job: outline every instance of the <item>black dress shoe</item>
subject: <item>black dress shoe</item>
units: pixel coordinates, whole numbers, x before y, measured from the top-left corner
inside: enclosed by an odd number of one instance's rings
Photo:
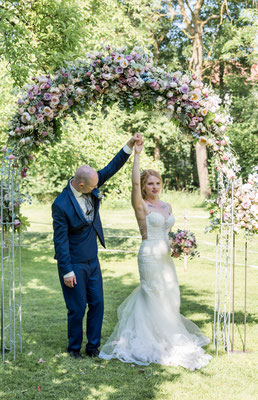
[[[82,359],[82,355],[81,355],[80,351],[71,350],[69,351],[68,352],[72,358],[80,360]]]
[[[86,355],[92,358],[97,357],[98,357],[100,352],[98,351],[100,350],[96,349],[92,351],[86,349]]]

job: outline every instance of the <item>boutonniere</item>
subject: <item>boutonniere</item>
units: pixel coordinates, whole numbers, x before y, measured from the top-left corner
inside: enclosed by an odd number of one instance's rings
[[[100,192],[98,192],[97,197],[100,201],[104,198],[104,195]]]

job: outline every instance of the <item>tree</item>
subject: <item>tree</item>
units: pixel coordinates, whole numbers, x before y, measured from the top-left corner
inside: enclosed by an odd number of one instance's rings
[[[80,53],[81,44],[87,33],[84,26],[84,20],[76,0],[37,0],[31,1],[27,0],[19,1],[9,0],[0,2],[0,59],[7,61],[7,68],[10,72],[15,84],[19,86],[23,85],[31,74],[40,72],[49,73],[62,66],[67,59],[72,58],[76,58]]]

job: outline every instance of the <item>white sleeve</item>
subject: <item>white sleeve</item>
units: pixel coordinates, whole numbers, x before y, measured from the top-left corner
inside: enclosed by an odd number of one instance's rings
[[[132,150],[126,143],[125,146],[124,145],[123,149],[126,154],[132,154]]]
[[[72,271],[68,273],[64,275],[63,274],[63,278],[67,278],[71,277],[75,275],[73,271]]]

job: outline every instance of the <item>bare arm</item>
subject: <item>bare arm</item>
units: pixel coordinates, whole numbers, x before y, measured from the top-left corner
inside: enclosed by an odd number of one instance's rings
[[[142,197],[141,191],[140,178],[140,154],[143,148],[143,143],[139,144],[136,143],[135,146],[134,160],[132,172],[132,195],[131,197],[132,205],[134,209],[136,214],[137,220],[141,219],[145,217],[146,213],[144,205],[144,201]]]

